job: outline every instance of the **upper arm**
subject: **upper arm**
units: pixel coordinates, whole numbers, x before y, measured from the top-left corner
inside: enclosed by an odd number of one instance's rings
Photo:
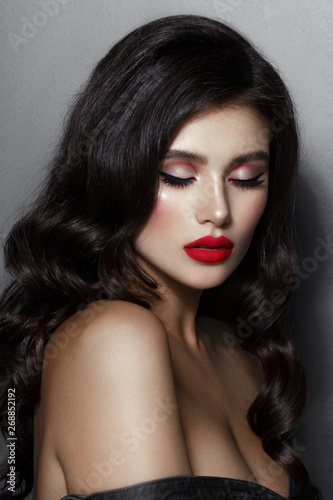
[[[192,473],[182,432],[167,336],[164,327],[152,313],[136,305],[122,302],[107,303],[106,309],[87,325],[67,349],[57,370],[53,399],[56,398],[56,419],[53,424],[55,432],[55,448],[65,475],[68,493],[86,493],[120,487],[157,478]]]

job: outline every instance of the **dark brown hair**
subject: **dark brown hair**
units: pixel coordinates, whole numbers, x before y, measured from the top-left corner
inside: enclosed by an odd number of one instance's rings
[[[89,302],[104,298],[131,301],[149,308],[152,300],[158,300],[158,285],[138,267],[133,243],[136,235],[151,213],[155,203],[158,183],[158,167],[165,155],[172,135],[184,121],[213,107],[239,102],[259,110],[269,120],[269,127],[261,131],[270,138],[270,182],[268,203],[246,256],[234,274],[220,287],[204,292],[199,310],[222,318],[239,338],[243,347],[258,357],[265,373],[265,381],[258,396],[249,409],[248,420],[253,430],[262,440],[265,451],[299,481],[299,499],[309,487],[308,475],[300,459],[285,443],[299,419],[305,404],[305,382],[302,368],[291,344],[280,326],[281,313],[290,295],[290,289],[284,279],[285,273],[295,270],[296,258],[287,215],[287,210],[297,162],[298,142],[293,106],[285,86],[277,72],[253,46],[231,28],[214,20],[197,16],[172,16],[152,22],[134,31],[117,44],[98,64],[87,84],[74,103],[47,178],[34,205],[12,230],[5,247],[6,266],[12,278],[2,297],[0,337],[1,365],[1,424],[6,437],[8,387],[15,387],[17,396],[17,452],[16,467],[19,486],[14,497],[20,500],[31,490],[33,481],[33,413],[40,396],[40,384],[45,340],[62,322]],[[1,478],[6,479],[9,465],[4,462]],[[216,306],[213,312],[208,306],[213,296]],[[128,284],[137,283],[136,294]],[[268,299],[269,307],[261,307]],[[279,291],[279,300],[273,299]]]

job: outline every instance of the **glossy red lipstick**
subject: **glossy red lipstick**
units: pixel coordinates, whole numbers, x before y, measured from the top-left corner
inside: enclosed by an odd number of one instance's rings
[[[184,250],[188,256],[195,260],[200,262],[211,263],[221,262],[228,258],[232,252],[233,246],[232,241],[227,238],[223,236],[216,238],[210,236],[206,236],[184,246]]]

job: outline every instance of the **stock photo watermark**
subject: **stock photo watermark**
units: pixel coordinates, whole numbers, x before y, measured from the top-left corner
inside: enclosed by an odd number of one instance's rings
[[[231,20],[230,19],[235,10],[245,4],[245,0],[212,0],[214,1],[210,4],[216,13],[217,17],[225,21]]]
[[[327,261],[333,254],[333,242],[330,233],[325,239],[319,236],[315,239],[318,244],[314,249],[312,255],[302,259],[301,263],[296,273],[288,271],[283,274],[282,283],[289,285],[290,291],[295,291],[301,286],[301,282],[308,279],[319,267],[320,263]],[[285,293],[278,289],[273,290],[268,298],[257,305],[256,311],[245,320],[238,315],[237,320],[238,324],[237,329],[237,336],[241,339],[246,339],[253,333],[256,326],[261,322],[260,317],[265,315],[269,318],[276,305],[282,304],[286,299]]]
[[[16,434],[16,401],[15,388],[9,388],[7,393],[8,411],[7,409],[8,421],[8,434],[7,441],[8,457],[9,473],[7,474],[8,480],[7,478],[8,491],[15,493],[16,483]]]
[[[26,16],[21,18],[21,24],[16,32],[8,32],[8,39],[15,53],[19,53],[21,49],[25,47],[29,42],[37,36],[39,32],[47,26],[50,22],[53,19],[63,11],[63,7],[67,5],[71,0],[43,0],[40,5],[40,9],[36,10],[31,16],[27,17]]]
[[[178,404],[172,403],[168,397],[163,401],[157,398],[155,401],[156,405],[150,417],[145,418],[137,425],[132,425],[128,430],[123,432],[120,436],[120,442],[119,449],[112,449],[107,459],[99,462],[93,461],[91,464],[94,470],[83,480],[79,478],[75,481],[78,489],[78,493],[84,493],[94,488],[95,489],[101,487],[103,479],[109,478],[118,468],[126,463],[126,457],[128,452],[132,453],[138,450],[141,443],[145,441],[155,434],[159,426],[165,422],[178,408]]]

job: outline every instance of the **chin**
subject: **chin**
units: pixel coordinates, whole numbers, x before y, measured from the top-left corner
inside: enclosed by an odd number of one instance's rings
[[[207,276],[203,277],[205,278],[194,280],[190,285],[191,288],[199,290],[204,290],[214,288],[224,283],[232,273],[230,272],[231,273],[221,275],[221,276],[214,274],[216,275],[210,278]]]

